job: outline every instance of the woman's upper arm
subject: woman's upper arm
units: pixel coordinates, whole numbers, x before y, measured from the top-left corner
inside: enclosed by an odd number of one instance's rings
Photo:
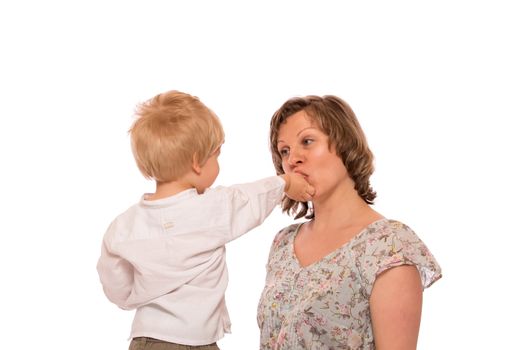
[[[375,344],[377,350],[405,350],[416,349],[422,308],[422,295],[423,289],[420,276],[416,267],[412,265],[401,265],[387,270],[380,274],[375,281],[370,298],[370,308]]]

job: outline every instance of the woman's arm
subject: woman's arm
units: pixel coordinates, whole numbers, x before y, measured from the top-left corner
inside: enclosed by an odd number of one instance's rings
[[[418,270],[415,266],[407,265],[401,265],[387,270],[379,275],[375,281],[370,300],[371,317],[376,348],[378,350],[407,350],[416,349],[422,308],[422,294],[423,290]]]

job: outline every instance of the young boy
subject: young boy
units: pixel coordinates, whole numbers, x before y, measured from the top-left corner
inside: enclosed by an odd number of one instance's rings
[[[218,158],[224,138],[223,129],[217,116],[195,97],[176,91],[170,91],[156,96],[139,107],[136,120],[130,130],[132,150],[139,169],[146,177],[156,180],[156,193],[144,195],[139,202],[117,217],[110,225],[104,237],[97,268],[104,291],[109,300],[124,309],[136,309],[130,337],[130,349],[136,350],[155,345],[162,349],[186,349],[188,345],[203,349],[219,349],[215,343],[231,328],[224,296],[228,280],[225,256],[225,244],[261,224],[281,200],[284,193],[296,201],[311,200],[314,190],[300,175],[273,176],[251,183],[210,189],[219,172]]]

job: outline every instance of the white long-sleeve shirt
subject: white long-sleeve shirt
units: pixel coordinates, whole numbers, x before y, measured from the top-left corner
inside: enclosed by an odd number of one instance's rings
[[[124,309],[137,309],[129,338],[144,336],[186,345],[201,345],[214,343],[230,331],[230,322],[224,296],[228,281],[228,276],[225,257],[225,244],[261,224],[282,199],[285,183],[281,177],[273,176],[253,183],[209,189],[199,195],[195,189],[190,189],[164,199],[148,201],[146,195],[136,204],[120,215],[112,222],[104,236],[101,253],[97,268],[104,291],[109,300]]]

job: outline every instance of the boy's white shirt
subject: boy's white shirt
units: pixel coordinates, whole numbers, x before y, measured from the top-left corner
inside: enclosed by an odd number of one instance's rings
[[[164,199],[148,201],[146,194],[139,202],[117,217],[110,225],[104,237],[101,254],[97,268],[104,291],[109,300],[124,309],[137,309],[133,323],[130,338],[142,336],[155,338],[170,342],[189,345],[203,345],[215,342],[230,332],[230,322],[224,296],[228,281],[228,276],[225,257],[225,244],[261,224],[281,201],[286,181],[275,175],[252,183],[209,189],[200,195],[193,188]]]

